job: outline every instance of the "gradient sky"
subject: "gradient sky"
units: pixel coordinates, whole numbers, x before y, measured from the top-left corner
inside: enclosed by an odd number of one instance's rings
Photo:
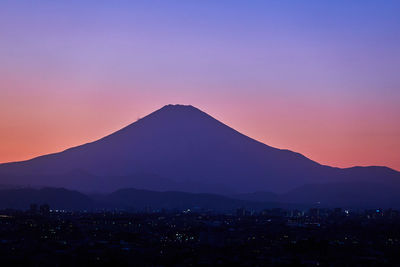
[[[49,0],[13,1],[1,0],[0,5],[0,162],[23,160],[46,153],[55,152],[102,137],[169,103],[191,104],[247,135],[272,146],[297,151],[320,163],[343,167],[358,165],[385,165],[400,171],[400,1],[379,0],[307,1],[192,0],[172,1],[59,1]]]

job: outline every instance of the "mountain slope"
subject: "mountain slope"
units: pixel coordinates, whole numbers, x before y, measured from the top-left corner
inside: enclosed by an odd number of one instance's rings
[[[156,190],[176,190],[196,192],[244,193],[258,191],[284,192],[305,184],[333,182],[350,182],[362,180],[383,183],[394,183],[400,180],[400,174],[388,168],[379,167],[340,169],[321,165],[295,152],[273,148],[252,139],[234,130],[194,107],[178,105],[168,105],[138,121],[116,132],[97,141],[69,149],[63,152],[40,157],[27,161],[0,165],[0,184],[33,184],[49,186],[60,186],[81,190],[89,190],[110,191],[125,187],[132,187]]]

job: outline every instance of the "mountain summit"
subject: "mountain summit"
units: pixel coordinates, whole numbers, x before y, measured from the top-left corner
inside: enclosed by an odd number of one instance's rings
[[[109,191],[126,187],[133,187],[154,190],[178,190],[192,192],[245,193],[259,191],[284,192],[306,184],[325,183],[341,183],[361,181],[388,183],[400,180],[399,173],[384,167],[377,167],[340,169],[321,165],[295,152],[273,148],[248,137],[220,122],[204,112],[192,106],[176,105],[167,105],[130,125],[97,141],[69,149],[62,152],[43,156],[26,161],[0,165],[0,183],[5,184],[55,186],[88,191]]]

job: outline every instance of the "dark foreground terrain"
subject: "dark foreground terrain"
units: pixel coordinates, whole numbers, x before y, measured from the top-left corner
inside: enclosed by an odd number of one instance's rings
[[[312,209],[306,211],[274,209],[256,213],[241,208],[229,214],[216,214],[211,211],[157,211],[149,209],[139,212],[69,212],[61,210],[50,210],[48,206],[37,207],[33,205],[29,211],[0,210],[0,256],[3,266],[15,265],[54,266],[110,265],[117,266],[178,266],[205,265],[278,266],[291,265],[370,266],[395,265],[400,262],[400,212],[392,210],[380,210],[360,211]]]

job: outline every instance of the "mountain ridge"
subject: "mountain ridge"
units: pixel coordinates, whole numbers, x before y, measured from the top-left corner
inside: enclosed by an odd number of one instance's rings
[[[40,185],[64,187],[80,190],[82,186],[113,190],[123,187],[144,187],[143,189],[177,189],[190,192],[198,192],[196,188],[204,188],[204,193],[249,193],[261,190],[282,193],[305,184],[334,182],[373,181],[396,182],[400,180],[400,173],[386,167],[362,167],[340,168],[321,165],[299,153],[284,149],[275,148],[253,139],[235,130],[202,111],[192,106],[176,105],[167,105],[109,135],[94,141],[59,152],[41,156],[26,161],[0,164],[0,182],[19,183],[25,184],[30,181]],[[169,181],[163,188],[159,186],[161,181]],[[147,181],[146,185],[140,186],[139,180]],[[77,170],[81,170],[76,175],[72,172]]]

